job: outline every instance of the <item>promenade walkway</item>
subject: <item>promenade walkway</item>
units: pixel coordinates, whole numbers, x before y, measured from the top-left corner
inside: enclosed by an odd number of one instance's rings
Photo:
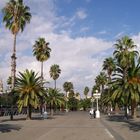
[[[26,120],[25,121],[24,116],[17,116],[14,121],[9,121],[8,118],[0,118],[0,140],[53,140],[139,140],[140,136],[140,130],[139,121],[138,119],[137,123],[132,121],[131,122],[127,122],[121,121],[121,118],[115,117],[109,118],[105,116],[101,116],[101,118],[99,119],[90,119],[88,112],[84,112],[82,111],[80,112],[71,112],[59,115],[55,115],[53,119],[48,119],[42,120],[35,118],[37,119],[31,120]]]

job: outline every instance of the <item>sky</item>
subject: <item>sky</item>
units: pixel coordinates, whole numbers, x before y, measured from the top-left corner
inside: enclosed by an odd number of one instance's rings
[[[103,60],[108,57],[112,56],[113,51],[115,49],[113,45],[117,40],[126,35],[132,38],[137,46],[138,51],[140,48],[139,46],[140,42],[140,17],[139,19],[140,7],[139,9],[140,1],[138,0],[24,0],[24,3],[29,6],[31,11],[32,17],[30,24],[27,25],[22,33],[19,33],[17,39],[17,75],[20,70],[22,72],[26,69],[32,69],[40,74],[40,64],[32,54],[32,47],[37,39],[40,37],[44,37],[46,41],[50,43],[49,47],[52,49],[50,59],[44,63],[44,78],[50,82],[47,86],[53,87],[54,83],[49,74],[50,67],[54,64],[58,64],[60,66],[61,72],[59,79],[57,81],[57,87],[62,89],[64,82],[68,81],[73,83],[75,92],[79,92],[82,96],[85,86],[87,86],[90,88],[90,92],[95,83],[94,79],[99,73],[102,69]],[[11,58],[13,43],[13,36],[9,30],[5,28],[4,22],[3,24],[2,20],[3,16],[1,10],[5,5],[8,0],[0,0],[0,78],[5,84],[7,79],[11,73]]]

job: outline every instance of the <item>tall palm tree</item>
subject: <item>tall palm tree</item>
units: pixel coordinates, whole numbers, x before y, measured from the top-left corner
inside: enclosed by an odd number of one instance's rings
[[[106,70],[109,78],[109,83],[111,81],[111,77],[112,73],[115,69],[116,66],[113,58],[111,57],[107,58],[106,58],[103,63],[103,70]]]
[[[42,86],[42,82],[41,77],[37,75],[34,71],[25,70],[25,72],[23,73],[20,72],[17,78],[15,89],[16,93],[20,94],[19,95],[18,104],[19,111],[21,111],[23,107],[27,107],[27,119],[31,119],[31,117],[32,107],[37,108],[40,104],[40,98],[45,96],[45,91],[43,87]]]
[[[8,28],[12,33],[14,37],[14,39],[13,52],[11,57],[12,61],[11,63],[12,69],[11,67],[12,84],[12,90],[13,90],[15,85],[16,69],[16,40],[17,36],[20,31],[23,32],[24,28],[25,28],[26,24],[30,22],[31,18],[30,8],[23,3],[23,0],[10,0],[3,9],[2,11],[4,15],[3,20],[3,21],[5,24],[6,28]]]
[[[41,76],[43,82],[43,62],[48,60],[50,57],[50,55],[51,49],[48,47],[49,43],[45,41],[45,38],[39,38],[36,42],[35,40],[35,44],[33,46],[33,55],[36,56],[36,59],[41,62]]]
[[[56,90],[56,80],[58,79],[61,72],[61,68],[60,70],[59,65],[55,64],[51,66],[50,69],[50,77],[52,77],[54,81],[54,86]]]
[[[50,88],[48,90],[46,101],[49,105],[50,103],[51,109],[51,118],[53,116],[54,108],[55,105],[59,105],[59,106],[63,105],[65,101],[64,98],[63,94],[60,93],[60,90],[56,89]]]
[[[36,56],[36,59],[41,62],[41,73],[42,85],[43,87],[43,65],[44,61],[47,61],[50,57],[50,55],[51,49],[48,47],[49,43],[45,41],[45,38],[38,38],[38,39],[33,46],[33,55]],[[41,103],[42,101],[40,108],[41,108],[40,112],[41,111],[40,113],[42,114],[43,112],[42,111],[43,99],[41,99]]]
[[[87,99],[87,96],[89,92],[89,87],[86,86],[84,89],[84,94]]]
[[[125,88],[120,92],[118,92],[123,94],[121,95],[120,93],[120,95],[128,98],[127,100],[124,100],[128,102],[126,103],[125,104],[126,108],[127,106],[130,102],[129,98],[127,97],[132,97],[130,96],[129,96],[132,92],[130,92],[130,88],[133,92],[132,88],[133,86],[131,85],[130,87],[129,78],[129,73],[130,69],[131,69],[135,68],[134,64],[138,57],[138,52],[134,50],[137,46],[135,45],[133,40],[127,36],[125,36],[120,39],[116,41],[118,42],[115,45],[116,49],[113,54],[114,54],[114,56],[116,60],[117,65],[116,70],[116,71],[120,77],[120,83],[125,85],[124,87],[128,87],[129,89],[128,88],[125,92]],[[116,93],[113,94],[114,98],[117,93],[117,89],[116,88]],[[123,86],[121,87],[123,88]],[[134,95],[136,95],[135,93]]]
[[[111,82],[111,78],[113,71],[114,73],[116,68],[115,59],[111,57],[107,58],[106,58],[103,63],[103,70],[106,70],[107,72],[108,77],[108,81],[107,86],[110,86],[109,82],[110,83]],[[111,99],[111,93],[112,95],[111,91],[111,87],[108,88],[107,87],[101,97],[102,102],[102,106],[103,108],[105,104],[107,107],[107,111],[110,107],[112,110],[112,105],[113,101]]]

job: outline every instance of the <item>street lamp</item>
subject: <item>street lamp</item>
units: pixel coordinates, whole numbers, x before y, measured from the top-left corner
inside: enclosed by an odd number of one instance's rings
[[[98,99],[99,99],[101,95],[102,94],[98,92],[98,91],[97,89],[93,95],[95,97],[97,105],[96,116],[96,118],[100,118],[100,113],[98,105]]]

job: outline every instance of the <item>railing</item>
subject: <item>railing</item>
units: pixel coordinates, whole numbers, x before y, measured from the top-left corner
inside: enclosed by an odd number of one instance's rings
[[[0,116],[10,116],[11,112],[11,108],[0,108]],[[16,115],[23,114],[27,114],[26,108],[23,108],[21,112],[19,114],[19,112],[17,108],[13,108],[13,114]]]

